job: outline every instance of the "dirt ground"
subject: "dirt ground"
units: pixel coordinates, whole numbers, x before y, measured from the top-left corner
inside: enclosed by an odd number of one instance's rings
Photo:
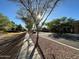
[[[17,58],[20,48],[21,50],[22,42],[26,33],[8,33],[3,35],[1,36],[3,36],[0,40],[0,59],[13,59]]]

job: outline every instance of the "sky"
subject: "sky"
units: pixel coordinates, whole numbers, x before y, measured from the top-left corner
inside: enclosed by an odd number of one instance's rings
[[[49,16],[47,21],[51,21],[53,19],[58,18],[63,16],[70,17],[71,17],[77,20],[79,19],[79,0],[61,0],[54,10],[54,12],[53,10],[50,16]],[[10,20],[15,22],[17,24],[21,24],[22,26],[26,26],[25,25],[21,20],[17,19],[16,15],[18,15],[16,13],[18,9],[19,9],[17,5],[12,2],[8,0],[0,0],[0,13],[4,14],[4,15],[9,17]]]
[[[16,3],[15,5],[12,1],[6,0],[0,0],[0,13],[1,13],[9,18],[11,22],[12,21],[15,22],[17,24],[22,24],[20,25],[25,26],[24,22],[21,20],[17,18],[17,14],[16,13],[19,9]]]

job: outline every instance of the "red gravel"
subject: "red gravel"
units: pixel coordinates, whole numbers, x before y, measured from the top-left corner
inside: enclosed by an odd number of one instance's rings
[[[61,45],[57,43],[44,38],[40,37],[39,40],[39,44],[44,54],[46,59],[53,59],[53,54],[55,57],[55,59],[79,59],[79,51],[75,50],[65,46]],[[32,36],[34,43],[36,39],[36,35],[33,35],[34,36]]]

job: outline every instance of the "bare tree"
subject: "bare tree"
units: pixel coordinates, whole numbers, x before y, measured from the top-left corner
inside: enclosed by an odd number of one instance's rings
[[[56,6],[57,4],[60,0],[14,0],[12,1],[16,1],[16,4],[17,2],[20,6],[20,13],[18,13],[22,20],[27,24],[28,24],[30,20],[32,21],[36,28],[37,35],[36,40],[36,42],[33,50],[31,54],[29,59],[32,59],[35,49],[38,48],[43,58],[44,59],[45,59],[44,55],[40,47],[38,42],[39,38],[39,28],[40,30],[39,25],[41,22],[42,21],[43,21],[41,25],[41,28],[49,16]]]

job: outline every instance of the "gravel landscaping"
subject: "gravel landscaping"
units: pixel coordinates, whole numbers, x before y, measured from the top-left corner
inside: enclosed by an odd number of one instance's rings
[[[46,59],[53,59],[53,56],[55,56],[55,59],[79,59],[79,51],[68,47],[62,45],[47,39],[40,37],[39,40],[39,44],[44,54]],[[36,39],[36,35],[34,35],[32,37],[35,44]]]
[[[58,35],[52,34],[47,36],[50,37],[50,38],[60,42],[74,47],[77,48],[79,48],[79,35],[77,34],[65,34],[61,36],[58,37]]]

